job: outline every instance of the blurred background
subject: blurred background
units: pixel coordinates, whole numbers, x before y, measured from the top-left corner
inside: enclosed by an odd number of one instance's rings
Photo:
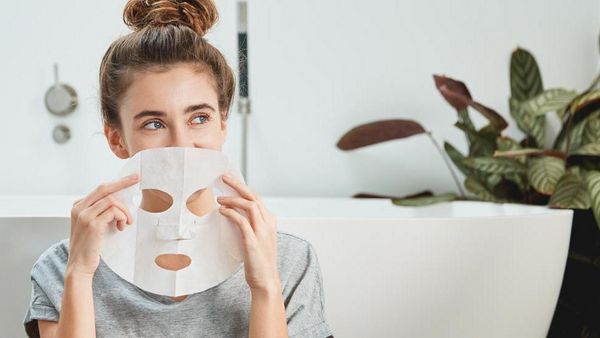
[[[395,0],[363,1],[301,1],[262,0],[248,2],[249,85],[252,112],[249,118],[247,180],[250,186],[267,196],[350,196],[359,191],[398,195],[422,189],[424,184],[434,192],[457,191],[448,170],[428,139],[421,135],[402,142],[389,142],[374,154],[341,151],[334,146],[344,133],[354,126],[374,120],[398,118],[417,119],[440,142],[447,140],[464,152],[467,148],[463,133],[452,126],[456,118],[454,110],[441,98],[434,85],[432,74],[445,74],[467,82],[472,95],[508,118],[508,98],[510,94],[508,71],[511,52],[520,45],[535,54],[544,78],[545,87],[561,87],[581,91],[588,86],[598,68],[598,33],[600,29],[600,4],[597,0],[565,1],[558,0],[452,1],[399,1]],[[3,4],[4,19],[0,31],[2,76],[0,91],[5,127],[0,136],[0,150],[3,155],[0,168],[0,195],[63,194],[85,194],[101,182],[113,179],[122,163],[109,149],[102,131],[98,99],[98,70],[101,58],[111,41],[129,31],[121,20],[124,1],[57,0],[50,2],[15,1]],[[225,54],[237,72],[237,40],[236,1],[216,0],[221,19],[206,37]],[[62,117],[49,114],[44,104],[45,91],[54,84],[53,65],[56,61],[59,67],[60,81],[72,85],[79,95],[79,105],[72,114]],[[241,137],[240,116],[234,101],[231,113],[229,138],[224,149],[234,160],[240,161]],[[59,145],[52,138],[53,129],[61,123],[69,128],[71,139]],[[520,138],[522,134],[512,122],[505,133]],[[375,164],[365,169],[365,158]]]

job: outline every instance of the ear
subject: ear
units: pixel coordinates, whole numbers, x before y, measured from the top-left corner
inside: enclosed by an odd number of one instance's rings
[[[227,138],[227,134],[228,130],[227,125],[227,120],[224,120],[225,119],[221,118],[221,126],[223,141],[224,144]],[[222,114],[221,116],[223,116]]]
[[[118,157],[122,159],[126,159],[130,157],[127,149],[125,146],[124,141],[121,135],[121,132],[116,128],[110,127],[108,124],[104,123],[104,133],[107,139],[110,148],[114,154]]]

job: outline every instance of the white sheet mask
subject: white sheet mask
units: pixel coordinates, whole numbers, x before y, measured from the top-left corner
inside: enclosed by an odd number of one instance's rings
[[[101,256],[104,262],[119,276],[144,290],[157,294],[175,297],[203,291],[222,282],[239,269],[243,259],[241,238],[238,226],[221,214],[216,201],[217,196],[240,196],[235,190],[221,180],[221,175],[228,174],[241,182],[245,182],[237,167],[222,152],[208,149],[185,147],[168,147],[142,150],[127,160],[119,175],[121,177],[134,173],[140,174],[141,182],[115,193],[115,196],[127,206],[133,218],[133,224],[125,225],[125,230],[119,231],[112,225],[104,238]],[[173,202],[169,209],[159,212],[150,212],[141,208],[134,198],[142,195],[143,189],[155,189],[171,195]],[[200,217],[189,210],[186,203],[191,195],[201,189],[211,189],[214,196],[214,209]],[[170,270],[159,266],[155,259],[163,254],[185,255],[191,260],[190,264],[178,270]]]

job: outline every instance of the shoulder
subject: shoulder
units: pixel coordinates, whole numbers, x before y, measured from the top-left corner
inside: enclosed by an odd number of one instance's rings
[[[33,279],[38,279],[39,277],[50,278],[53,276],[61,276],[61,279],[67,264],[69,239],[65,239],[53,244],[42,253],[33,265],[31,273]]]
[[[307,240],[296,235],[278,231],[278,266],[282,282],[296,282],[310,275],[316,276],[320,274],[320,269],[316,253],[311,243]]]
[[[314,249],[310,242],[305,239],[295,235],[284,232],[279,231],[277,232],[278,250],[278,255],[280,260],[287,263],[301,259],[305,259],[314,253]]]

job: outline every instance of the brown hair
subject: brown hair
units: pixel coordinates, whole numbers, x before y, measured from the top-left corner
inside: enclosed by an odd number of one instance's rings
[[[100,102],[103,121],[113,127],[120,128],[119,107],[121,97],[132,82],[134,73],[148,71],[160,72],[168,70],[171,65],[183,62],[193,64],[199,72],[207,70],[213,79],[213,84],[218,96],[219,109],[223,120],[227,119],[235,88],[235,79],[232,71],[221,52],[202,37],[218,19],[217,10],[212,0],[128,0],[124,10],[123,19],[126,25],[133,29],[133,32],[119,38],[110,45],[101,62],[99,77],[100,83]]]

